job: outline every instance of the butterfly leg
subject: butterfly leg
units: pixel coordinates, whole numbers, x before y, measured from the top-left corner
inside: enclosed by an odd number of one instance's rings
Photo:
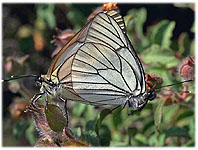
[[[137,110],[134,110],[129,113],[128,116],[131,115],[135,114],[137,112],[141,112],[142,109],[146,106],[147,102],[146,100],[146,102],[140,105]]]
[[[69,116],[68,113],[67,104],[67,100],[65,100],[64,105],[65,115],[64,115],[66,118],[66,127],[68,127]]]
[[[32,99],[31,100],[31,104],[36,107],[38,107],[36,105],[36,101],[42,97],[44,93],[39,93],[35,95],[34,95]]]
[[[60,97],[58,97],[58,99],[64,102],[64,115],[66,119],[66,127],[68,127],[69,117],[67,106],[67,100],[64,99]]]
[[[42,97],[44,93],[38,93],[34,95],[30,102],[30,105],[26,107],[25,113],[26,112],[30,111],[34,109],[34,110],[38,110],[39,109],[37,105],[36,107],[36,101]]]
[[[45,93],[45,99],[46,107],[48,104],[48,96],[46,91]]]

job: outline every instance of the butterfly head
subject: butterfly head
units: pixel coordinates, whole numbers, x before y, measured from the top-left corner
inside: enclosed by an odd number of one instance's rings
[[[41,87],[44,86],[48,87],[48,86],[52,87],[56,86],[56,83],[53,79],[55,78],[50,79],[52,78],[48,78],[47,75],[40,75],[42,76],[38,76],[36,79],[36,85]]]

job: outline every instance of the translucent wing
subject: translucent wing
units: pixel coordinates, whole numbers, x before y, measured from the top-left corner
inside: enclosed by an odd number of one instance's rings
[[[80,32],[78,32],[73,38],[60,52],[55,59],[48,72],[49,77],[57,78],[59,83],[71,94],[65,98],[73,100],[78,100],[86,103],[116,105],[120,105],[124,103],[128,95],[137,96],[140,94],[145,92],[145,85],[144,72],[141,63],[127,37],[125,33],[125,27],[123,19],[117,11],[108,11],[97,14]]]

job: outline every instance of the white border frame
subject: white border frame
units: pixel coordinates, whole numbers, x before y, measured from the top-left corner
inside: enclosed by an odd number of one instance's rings
[[[1,67],[2,65],[2,12],[3,12],[2,8],[2,4],[5,3],[106,3],[107,1],[101,0],[93,1],[73,0],[69,2],[70,1],[62,0],[56,0],[58,1],[51,0],[45,1],[47,0],[34,0],[30,1],[20,0],[3,0],[2,2],[1,0],[0,10],[0,14],[1,22],[0,20],[1,25],[0,32],[0,50],[1,54],[0,57],[0,61]],[[121,3],[195,3],[195,64],[198,63],[196,50],[198,50],[198,47],[196,43],[198,43],[197,36],[198,31],[197,20],[197,5],[198,1],[194,0],[159,0],[146,0],[127,1],[117,0],[116,2]],[[100,147],[103,149],[127,149],[129,150],[134,149],[132,150],[141,149],[155,149],[159,150],[164,149],[172,149],[176,150],[187,149],[191,150],[193,149],[197,149],[198,147],[198,133],[196,130],[197,130],[196,125],[198,125],[197,112],[198,114],[198,103],[196,100],[198,100],[197,94],[195,94],[195,109],[196,107],[195,112],[195,147]],[[43,147],[2,147],[2,127],[1,128],[0,133],[0,145],[2,149],[19,149],[26,150],[27,148],[31,149],[34,148],[39,149]],[[198,80],[196,80],[196,77],[198,77],[198,70],[197,65],[196,65],[195,66],[195,85],[197,85],[198,85]],[[2,108],[2,85],[1,83],[0,90],[1,90],[0,95],[1,96],[0,99],[1,100],[0,104],[0,108]],[[80,149],[95,149],[99,149],[99,147],[96,148],[92,147],[88,147],[84,148],[81,148]],[[0,112],[1,119],[0,120],[0,127],[1,125],[2,126],[2,109]],[[2,81],[2,67],[1,68],[0,73],[0,77]],[[65,147],[68,149],[76,149],[80,150],[77,148],[71,147]],[[50,148],[45,147],[45,149],[52,149],[53,148],[52,147],[48,147]],[[195,93],[197,93],[197,87],[195,86]],[[116,1],[111,0],[107,0],[109,1],[107,2],[114,2]],[[54,148],[56,148],[57,147],[53,147]]]

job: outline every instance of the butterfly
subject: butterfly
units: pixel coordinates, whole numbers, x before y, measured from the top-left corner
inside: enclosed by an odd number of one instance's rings
[[[53,61],[46,75],[37,76],[35,75],[23,76],[26,77],[36,77],[37,85],[41,86],[40,93],[35,95],[32,100],[34,102],[44,95],[50,95],[64,101],[70,100],[88,104],[100,106],[103,105],[107,105],[119,107],[120,106],[124,107],[127,106],[132,109],[137,110],[142,109],[147,104],[148,100],[153,100],[156,95],[154,90],[146,87],[145,75],[143,67],[135,51],[126,34],[126,28],[122,17],[116,10],[111,10],[98,13],[94,18],[93,18],[62,48]]]

